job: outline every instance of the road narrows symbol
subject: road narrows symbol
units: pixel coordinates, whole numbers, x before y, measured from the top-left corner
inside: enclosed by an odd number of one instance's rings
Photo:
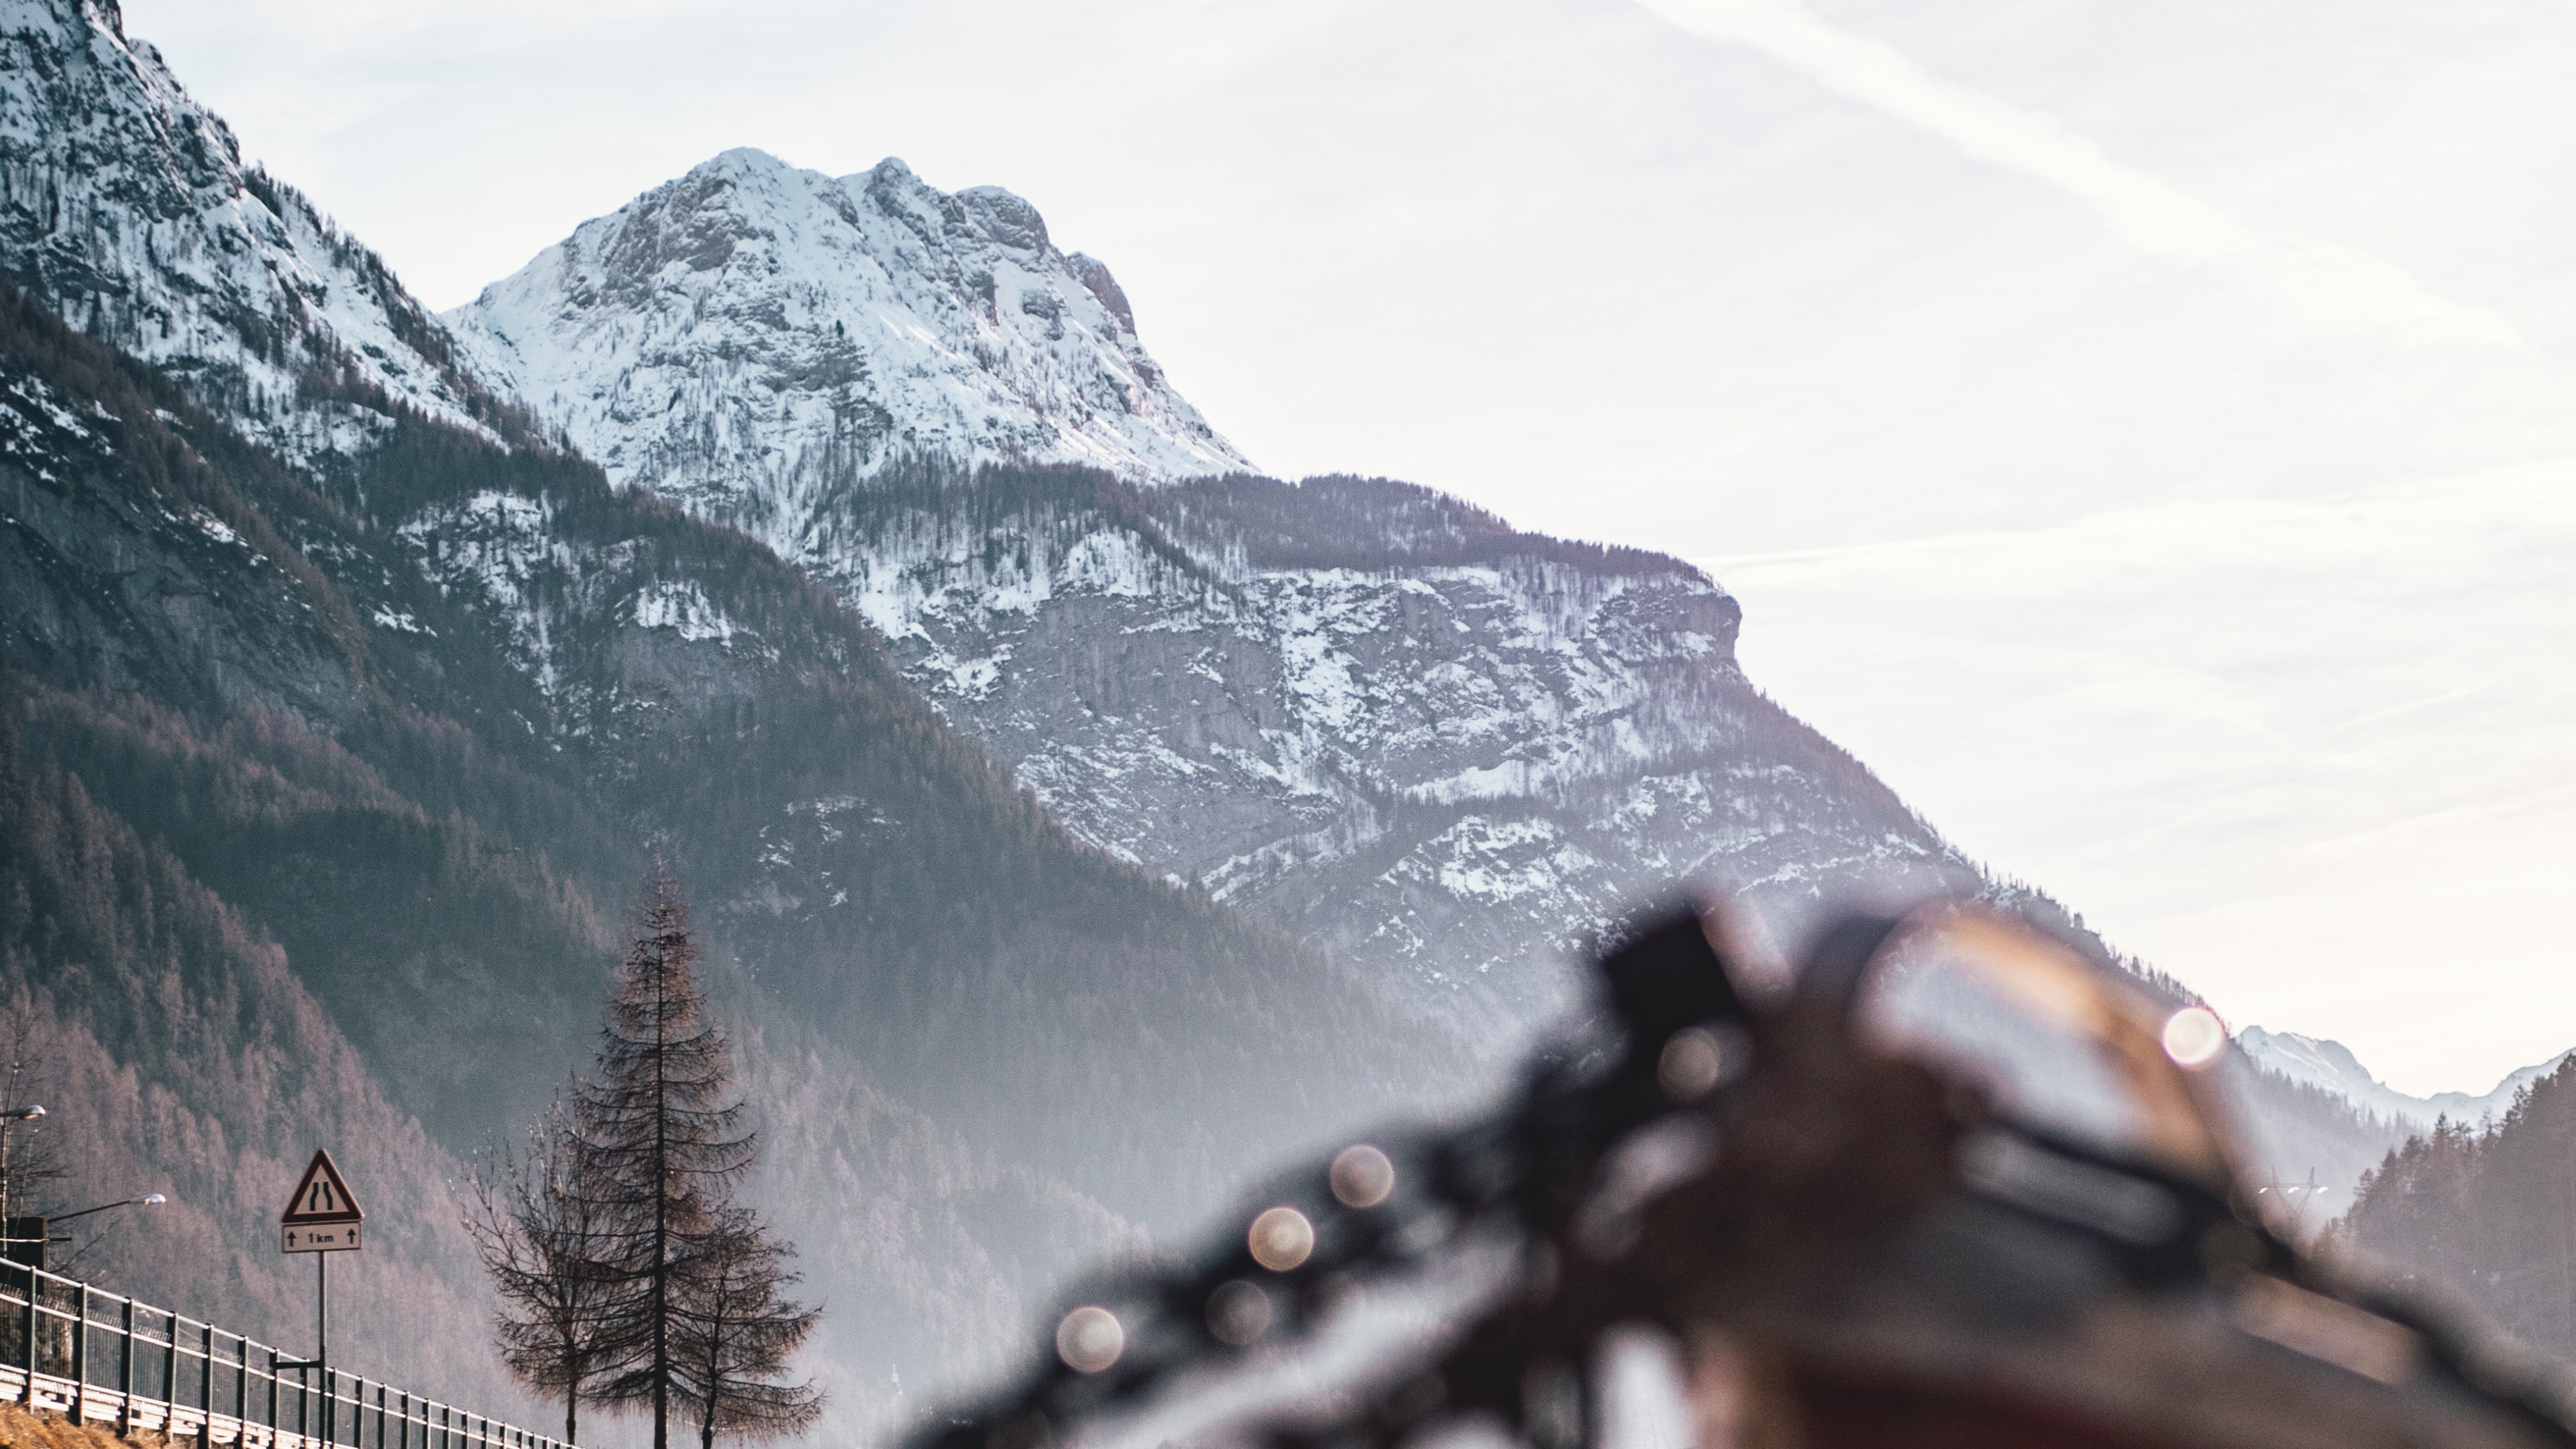
[[[364,1214],[326,1150],[317,1150],[280,1217],[282,1253],[352,1251],[362,1248],[361,1224]]]

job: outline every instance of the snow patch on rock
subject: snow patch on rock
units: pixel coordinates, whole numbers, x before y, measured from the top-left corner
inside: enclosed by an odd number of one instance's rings
[[[379,257],[340,231],[305,198],[246,165],[226,123],[186,94],[152,45],[123,35],[115,6],[102,0],[0,0],[0,41],[11,53],[0,69],[0,264],[69,322],[165,369],[236,426],[304,467],[361,449],[387,426],[378,398],[491,437],[476,413],[480,385],[457,357],[447,329],[406,294]]]
[[[638,594],[633,605],[633,621],[638,628],[675,630],[681,638],[693,642],[730,643],[738,632],[744,632],[719,608],[709,601],[697,582],[692,580],[653,584]]]

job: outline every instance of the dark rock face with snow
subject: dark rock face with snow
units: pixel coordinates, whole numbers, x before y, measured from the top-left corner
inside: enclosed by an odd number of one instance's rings
[[[356,401],[373,395],[484,433],[494,402],[461,365],[447,329],[410,297],[373,253],[343,234],[295,190],[244,165],[229,127],[185,93],[150,44],[125,37],[114,0],[0,0],[0,261],[17,282],[81,328],[163,368],[279,453],[310,467],[348,456],[382,432],[383,414]]]
[[[399,1134],[378,1180],[415,1184],[378,1241],[441,1312],[435,1349],[359,1334],[369,1372],[449,1396],[497,1393],[488,1374],[417,1381],[460,1364],[488,1366],[482,1285],[442,1184],[457,1182],[460,1156],[507,1134],[585,1061],[619,915],[647,858],[661,856],[691,885],[708,949],[707,978],[743,1043],[743,1086],[771,1142],[761,1178],[745,1190],[807,1254],[809,1283],[837,1306],[816,1347],[853,1436],[898,1407],[886,1395],[898,1368],[918,1390],[998,1367],[1051,1281],[1097,1257],[1177,1232],[1285,1153],[1310,1149],[1469,1080],[1467,1058],[1346,966],[1082,845],[942,723],[864,623],[765,549],[644,495],[616,492],[581,459],[390,414],[341,505],[168,380],[0,287],[0,798],[36,798],[80,828],[20,820],[0,834],[0,1009],[32,1000],[95,1098],[58,1108],[81,1140],[161,1145],[111,1162],[92,1196],[132,1190],[126,1173],[175,1182],[203,1252],[153,1255],[168,1277],[118,1284],[292,1343],[303,1299],[284,1284],[262,1217],[295,1166],[278,1144],[338,1140],[351,1124]],[[227,1139],[274,1155],[224,1165]],[[150,879],[104,874],[119,858],[143,861]],[[237,1275],[239,1242],[270,1243]]]
[[[886,633],[922,692],[987,745],[1075,831],[1114,854],[1248,908],[1364,964],[1482,1034],[1567,1005],[1561,957],[1652,893],[1711,879],[1787,904],[1860,881],[1923,888],[1964,867],[1866,771],[1752,691],[1733,663],[1738,606],[1686,564],[1519,533],[1459,501],[1384,480],[1232,478],[1133,490],[1085,474],[916,470],[849,484],[802,530],[803,560]]]
[[[1853,761],[1761,699],[1734,666],[1735,602],[1694,569],[1669,558],[1526,535],[1459,501],[1383,480],[1263,480],[1177,396],[1136,340],[1133,319],[1099,263],[1055,252],[1034,209],[991,187],[942,196],[895,162],[838,181],[736,150],[584,228],[450,318],[486,366],[616,477],[753,532],[833,586],[891,640],[912,681],[1089,842],[1344,952],[1483,1032],[1565,1004],[1561,955],[1654,890],[1711,878],[1786,901],[1865,881],[1918,889],[1969,875],[1961,861]]]
[[[697,894],[712,988],[740,1032],[744,1084],[773,1146],[754,1197],[805,1250],[811,1290],[836,1306],[815,1349],[849,1438],[901,1409],[892,1376],[933,1393],[999,1364],[1053,1282],[1076,1267],[1192,1224],[1256,1170],[1470,1080],[1466,1053],[1346,965],[1082,844],[925,704],[869,626],[753,539],[610,484],[482,389],[441,325],[286,189],[241,171],[228,138],[98,0],[0,5],[0,134],[10,191],[0,249],[0,737],[0,1008],[30,1007],[89,1094],[56,1109],[67,1135],[135,1152],[99,1162],[92,1199],[132,1191],[131,1171],[165,1173],[188,1210],[158,1221],[194,1235],[114,1284],[289,1344],[304,1307],[261,1229],[289,1152],[369,1132],[381,1181],[423,1185],[387,1214],[381,1249],[410,1278],[433,1346],[356,1332],[376,1374],[499,1410],[479,1280],[446,1193],[465,1153],[512,1132],[585,1057],[623,906],[647,858],[664,855]]]

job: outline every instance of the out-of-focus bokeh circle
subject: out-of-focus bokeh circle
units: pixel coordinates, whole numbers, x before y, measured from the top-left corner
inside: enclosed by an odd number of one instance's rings
[[[1068,1366],[1082,1373],[1097,1373],[1113,1365],[1124,1351],[1124,1331],[1117,1318],[1106,1309],[1096,1306],[1082,1306],[1067,1313],[1058,1325],[1055,1337],[1058,1354]]]
[[[1345,1149],[1334,1158],[1330,1167],[1330,1185],[1335,1197],[1347,1206],[1364,1209],[1378,1206],[1392,1193],[1396,1177],[1394,1165],[1384,1152],[1372,1145],[1360,1144]]]
[[[1207,1322],[1211,1333],[1221,1341],[1234,1346],[1244,1346],[1256,1341],[1266,1333],[1273,1319],[1273,1308],[1268,1294],[1257,1285],[1241,1280],[1233,1280],[1222,1285],[1211,1294],[1207,1308]]]
[[[1717,1084],[1725,1066],[1723,1049],[1715,1034],[1697,1027],[1680,1030],[1667,1040],[1658,1058],[1657,1074],[1659,1085],[1675,1102],[1697,1101]]]
[[[2196,1070],[2213,1062],[2229,1040],[2227,1030],[2217,1015],[2204,1007],[2193,1006],[2178,1011],[2166,1020],[2162,1033],[2162,1042],[2167,1053],[2178,1065]]]
[[[1291,1207],[1279,1206],[1265,1210],[1255,1218],[1247,1236],[1252,1257],[1263,1267],[1276,1272],[1289,1271],[1302,1264],[1312,1252],[1315,1240],[1312,1225],[1302,1213]]]

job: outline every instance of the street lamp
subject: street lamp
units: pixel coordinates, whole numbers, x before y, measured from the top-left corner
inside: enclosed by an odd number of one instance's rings
[[[165,1194],[153,1194],[101,1204],[74,1213],[51,1217],[22,1217],[7,1219],[7,1260],[40,1270],[46,1267],[45,1256],[53,1228],[68,1220],[127,1206],[155,1206],[167,1202]]]
[[[0,1110],[0,1224],[8,1220],[8,1202],[11,1186],[7,1160],[8,1138],[8,1127],[18,1122],[36,1120],[48,1115],[42,1104]]]
[[[135,1198],[115,1201],[67,1214],[58,1215],[48,1218],[49,1223],[58,1223],[123,1206],[152,1206],[164,1204],[168,1200],[164,1194],[155,1193]]]

